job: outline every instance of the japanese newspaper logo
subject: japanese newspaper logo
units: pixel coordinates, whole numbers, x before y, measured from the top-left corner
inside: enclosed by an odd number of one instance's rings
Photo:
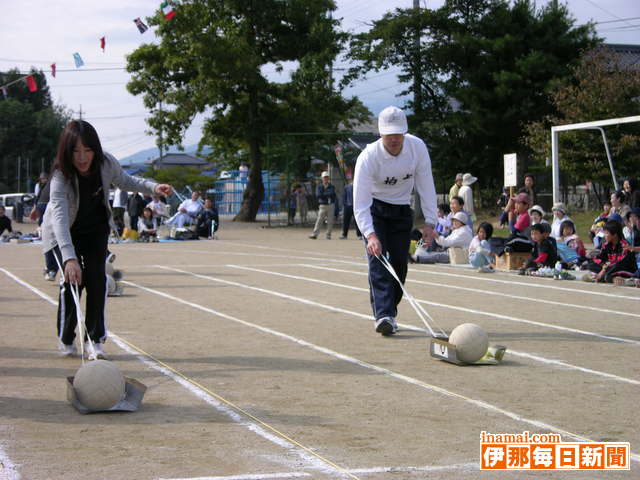
[[[559,434],[531,434],[527,431],[517,434],[493,434],[482,431],[480,437],[480,469],[485,470],[630,470],[630,443],[624,442],[581,443],[562,442]]]

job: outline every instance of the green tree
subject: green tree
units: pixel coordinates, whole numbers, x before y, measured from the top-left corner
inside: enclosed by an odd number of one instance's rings
[[[170,184],[179,191],[188,186],[193,190],[199,190],[204,195],[207,189],[212,188],[214,181],[212,178],[201,174],[200,170],[194,167],[175,167],[167,169],[151,169],[143,175],[152,178],[157,182]]]
[[[128,57],[128,70],[134,74],[128,86],[130,93],[144,95],[144,101],[152,114],[149,123],[152,129],[166,136],[168,143],[180,143],[184,132],[198,112],[207,115],[200,144],[212,145],[217,152],[227,152],[228,156],[247,155],[250,161],[250,176],[237,220],[254,221],[263,196],[262,171],[267,138],[274,149],[281,139],[278,134],[285,132],[335,132],[341,123],[348,129],[351,120],[361,120],[367,111],[357,100],[344,100],[332,87],[328,68],[340,49],[345,36],[336,31],[337,22],[328,15],[336,8],[333,0],[228,0],[186,0],[174,3],[176,14],[169,22],[159,14],[149,20],[149,24],[158,26],[159,45],[142,45]],[[288,82],[278,83],[270,81],[265,74],[271,67],[282,73],[285,61],[296,64]],[[164,109],[156,108],[159,101],[163,103]]]
[[[0,173],[4,190],[16,191],[24,186],[17,184],[19,164],[21,180],[36,177],[42,162],[49,166],[55,154],[59,135],[70,117],[63,106],[55,106],[51,99],[45,76],[42,72],[32,68],[31,72],[38,86],[37,92],[29,92],[26,83],[20,79],[25,76],[15,69],[0,75],[0,84],[4,85],[19,80],[7,87],[7,97],[0,97]]]
[[[547,94],[556,83],[569,76],[582,51],[598,43],[591,25],[577,27],[566,6],[553,1],[539,9],[531,0],[480,0],[472,1],[448,0],[437,10],[396,10],[373,24],[373,29],[353,38],[350,58],[360,62],[348,81],[366,72],[392,66],[401,68],[400,82],[408,86],[403,93],[412,94],[419,88],[421,107],[411,101],[406,105],[415,113],[410,119],[413,130],[429,141],[436,174],[452,176],[456,171],[474,171],[487,183],[494,183],[501,178],[503,153],[513,152],[528,153],[521,141],[524,125],[554,111]],[[415,55],[416,43],[410,40],[416,29],[420,31],[419,55]],[[416,69],[421,69],[421,85],[411,83]]]
[[[640,104],[640,71],[626,63],[622,57],[611,50],[603,47],[585,53],[579,65],[573,69],[573,76],[555,87],[550,94],[551,101],[555,108],[555,113],[527,125],[524,140],[532,151],[537,162],[542,165],[551,152],[550,137],[550,126],[577,123],[638,115]],[[559,136],[561,170],[568,173],[575,181],[588,181],[605,186],[611,185],[611,176],[601,134],[597,129],[562,132]],[[640,170],[640,123],[605,127],[608,142],[617,173],[621,176],[636,176]]]

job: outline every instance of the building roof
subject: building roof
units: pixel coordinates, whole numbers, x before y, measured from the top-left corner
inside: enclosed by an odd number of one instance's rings
[[[183,153],[168,153],[162,157],[161,162],[159,157],[146,162],[155,165],[174,165],[197,166],[203,166],[209,164],[206,160],[189,154]]]
[[[622,44],[605,44],[604,46],[612,50],[617,53],[620,59],[621,66],[627,68],[636,70],[640,69],[640,45]]]

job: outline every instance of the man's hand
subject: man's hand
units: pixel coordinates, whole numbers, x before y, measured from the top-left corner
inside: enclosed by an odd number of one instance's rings
[[[370,255],[377,256],[382,255],[382,246],[380,241],[375,233],[371,233],[367,238],[367,251]]]
[[[82,271],[80,265],[76,259],[70,259],[65,263],[64,268],[64,274],[65,282],[72,284],[80,285],[82,282]]]
[[[432,244],[434,239],[438,236],[438,233],[437,233],[432,225],[425,225],[423,228],[423,237],[422,235],[423,242],[426,247],[428,247]]]
[[[171,186],[167,184],[158,184],[155,188],[154,192],[158,195],[163,195],[166,197],[170,196],[173,192],[173,190]]]

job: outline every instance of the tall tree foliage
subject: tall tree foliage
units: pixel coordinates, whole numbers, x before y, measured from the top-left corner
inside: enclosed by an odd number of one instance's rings
[[[594,46],[598,41],[590,25],[577,27],[566,6],[554,1],[540,8],[531,0],[447,0],[441,8],[434,10],[397,10],[374,23],[372,30],[354,37],[350,57],[360,63],[351,73],[348,82],[370,71],[390,67],[401,68],[399,81],[407,85],[405,94],[413,94],[419,87],[418,105],[412,100],[406,106],[415,112],[411,119],[413,130],[426,138],[430,145],[437,174],[450,176],[457,171],[474,171],[490,184],[501,178],[503,153],[527,151],[521,141],[524,125],[554,111],[547,95],[555,83],[568,77],[582,50]],[[421,69],[421,85],[411,83],[416,68]],[[420,33],[419,54],[411,37],[417,29]]]
[[[250,174],[238,220],[251,221],[255,219],[264,191],[261,172],[264,165],[265,145],[275,146],[284,132],[334,132],[341,123],[348,128],[350,121],[361,119],[366,112],[358,101],[344,99],[332,89],[328,67],[340,50],[345,37],[336,30],[337,23],[329,15],[336,7],[332,0],[185,0],[173,2],[177,14],[170,22],[158,15],[148,22],[158,26],[159,45],[142,45],[128,57],[128,70],[134,74],[128,88],[134,94],[142,94],[146,105],[152,113],[149,123],[153,130],[163,132],[169,143],[180,143],[184,132],[198,113],[206,114],[201,143],[214,146],[218,152],[247,152],[250,162]],[[266,72],[274,68],[279,71],[290,67],[283,62],[296,62],[288,82],[276,83],[267,79]],[[164,106],[162,111],[157,106],[161,100]]]
[[[30,93],[24,81],[18,81],[7,88],[7,97],[0,95],[0,177],[1,189],[9,191],[23,190],[27,178],[34,177],[39,173],[40,166],[43,162],[47,169],[55,155],[59,135],[70,116],[63,106],[57,106],[52,102],[45,76],[42,72],[32,69],[31,73],[39,89]],[[25,76],[15,69],[5,73],[0,73],[0,84],[6,84]],[[17,180],[20,175],[22,184],[18,185]],[[18,176],[18,167],[22,170]]]
[[[555,113],[527,126],[524,140],[533,152],[536,160],[542,164],[550,154],[550,126],[577,123],[638,115],[640,108],[640,71],[636,66],[627,64],[623,58],[608,48],[600,48],[586,53],[578,66],[573,69],[573,78],[557,85],[551,93],[550,98],[555,108]],[[611,176],[600,130],[579,130],[559,133],[561,170],[570,174],[575,180],[588,181],[608,186],[612,184]],[[604,127],[617,174],[621,177],[638,175],[640,168],[640,123],[631,123],[616,126]]]

